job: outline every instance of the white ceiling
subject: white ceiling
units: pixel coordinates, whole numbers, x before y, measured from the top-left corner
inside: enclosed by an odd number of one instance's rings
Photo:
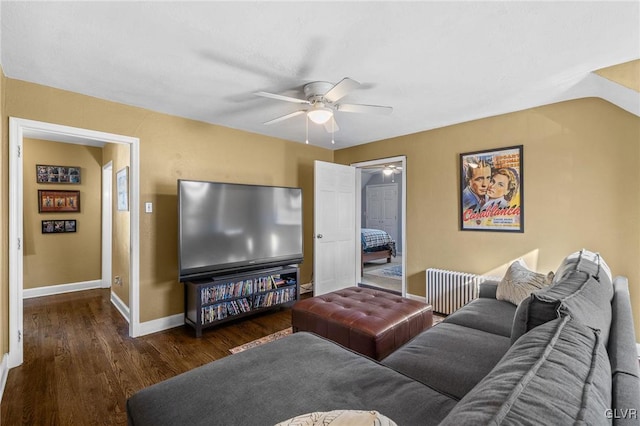
[[[304,83],[320,80],[335,83],[347,75],[363,84],[344,98],[343,102],[388,105],[395,108],[390,116],[336,112],[339,129],[333,147],[323,126],[309,125],[310,144],[336,149],[421,131],[579,97],[602,96],[614,91],[594,81],[594,70],[640,58],[640,1],[536,2],[327,1],[251,2],[15,2],[1,1],[0,60],[6,76],[170,114],[298,142],[305,141],[305,115],[267,126],[261,123],[297,110],[300,105],[256,96],[255,91],[266,91],[301,98]],[[623,91],[629,110],[640,115],[640,99]]]

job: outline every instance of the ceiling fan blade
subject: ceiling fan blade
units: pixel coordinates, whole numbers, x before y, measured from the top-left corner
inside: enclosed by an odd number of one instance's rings
[[[335,117],[333,117],[325,123],[324,122],[324,126],[327,132],[330,133],[339,131],[339,127],[335,119]]]
[[[284,101],[297,103],[304,104],[309,104],[309,101],[302,99],[287,96],[283,95],[275,94],[267,92],[260,91],[254,93],[255,95],[270,98]]]
[[[393,108],[389,106],[372,105],[356,104],[340,104],[336,105],[336,109],[342,112],[363,113],[367,113],[382,114],[386,115],[390,114],[393,110]]]
[[[300,110],[289,114],[279,117],[263,123],[263,124],[268,125],[276,123],[293,117],[302,114],[306,112],[304,110]]]
[[[360,86],[360,83],[352,79],[345,77],[339,82],[326,92],[323,97],[328,101],[333,103],[345,96],[350,92],[356,88]]]

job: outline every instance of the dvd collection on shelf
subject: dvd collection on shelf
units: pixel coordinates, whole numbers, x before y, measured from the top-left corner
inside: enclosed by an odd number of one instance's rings
[[[254,308],[266,307],[288,302],[296,298],[296,287],[290,287],[259,295],[254,298]]]
[[[211,323],[231,316],[250,311],[254,309],[273,306],[295,300],[297,296],[296,280],[289,277],[283,277],[277,274],[233,282],[213,285],[201,289],[200,297],[202,304],[210,304],[201,308],[201,320],[203,325]]]
[[[254,280],[249,280],[220,284],[210,287],[202,288],[201,295],[202,304],[207,304],[221,300],[230,299],[236,297],[251,295],[253,292]]]
[[[206,324],[228,317],[226,316],[236,315],[243,312],[247,312],[251,310],[250,303],[247,297],[226,302],[221,303],[214,305],[210,305],[202,308],[202,323]]]

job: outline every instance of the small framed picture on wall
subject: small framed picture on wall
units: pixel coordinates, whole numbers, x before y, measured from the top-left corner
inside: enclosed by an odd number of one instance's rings
[[[38,201],[39,213],[56,212],[56,213],[67,212],[80,212],[80,191],[58,191],[38,190]]]
[[[77,227],[76,220],[42,220],[42,234],[68,233],[72,233],[76,232]]]
[[[118,171],[116,175],[117,201],[117,211],[129,211],[129,204],[128,195],[129,191],[128,182],[128,167],[124,167],[124,168]]]
[[[42,165],[41,165],[36,165],[36,179],[37,183],[75,184],[81,183],[81,168],[73,166]]]

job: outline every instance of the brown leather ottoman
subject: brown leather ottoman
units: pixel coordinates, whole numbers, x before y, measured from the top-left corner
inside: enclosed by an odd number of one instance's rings
[[[375,359],[381,360],[422,331],[432,326],[433,320],[431,305],[405,298],[386,292],[357,287],[352,287],[298,301],[292,308],[292,325],[294,331],[308,331],[327,338],[346,347]]]

